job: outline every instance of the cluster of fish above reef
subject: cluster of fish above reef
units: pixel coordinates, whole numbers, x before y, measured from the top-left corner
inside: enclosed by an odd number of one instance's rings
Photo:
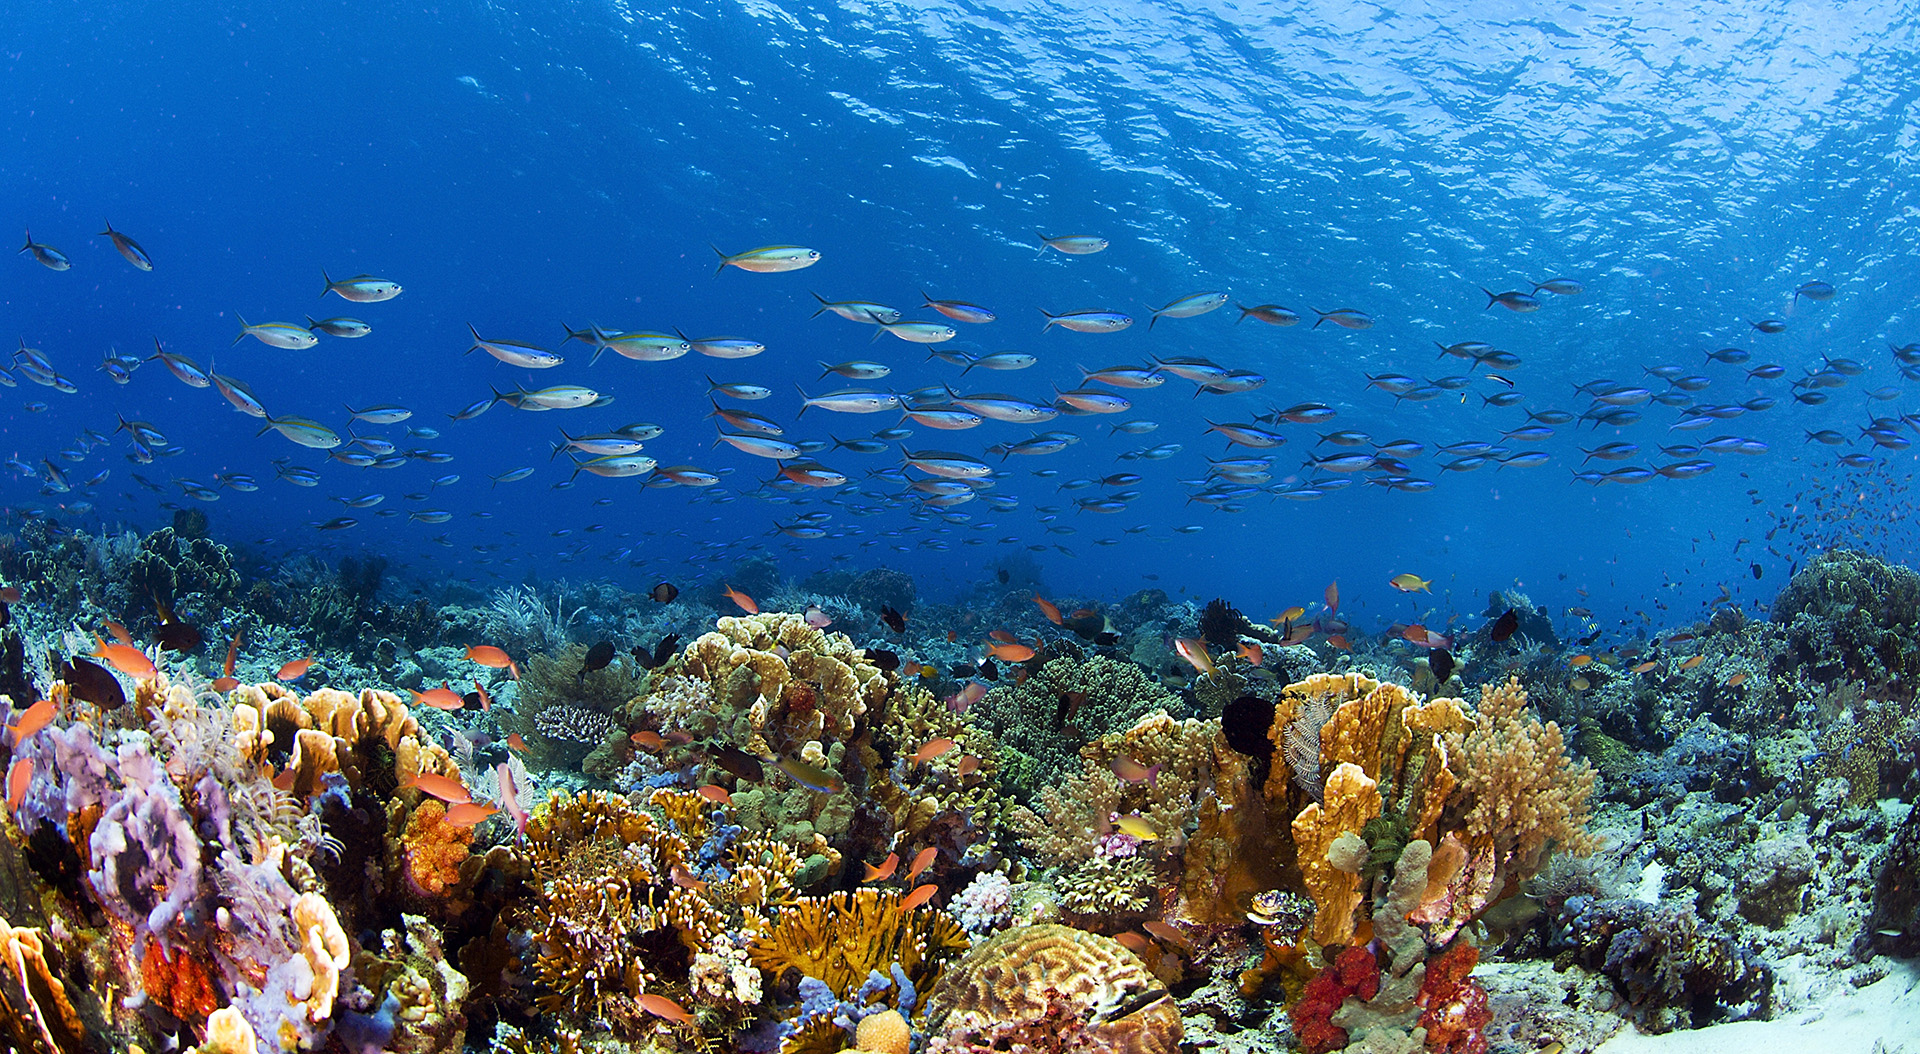
[[[1110,604],[1048,603],[1018,563],[955,606],[918,602],[911,578],[885,569],[781,583],[770,564],[738,566],[729,589],[627,595],[608,585],[398,600],[377,562],[287,564],[251,586],[192,517],[149,536],[42,535],[31,520],[0,549],[9,603],[0,643],[6,817],[0,862],[0,1041],[15,1051],[385,1052],[672,1050],[797,1054],[1222,1050],[1587,1051],[1624,1026],[1657,1032],[1781,1014],[1840,986],[1869,984],[1920,949],[1913,678],[1920,669],[1920,575],[1856,552],[1830,551],[1799,571],[1761,622],[1724,607],[1699,624],[1581,654],[1527,598],[1503,591],[1449,634],[1366,633],[1339,620],[1336,597],[1267,626],[1216,600],[1202,608],[1149,590]]]

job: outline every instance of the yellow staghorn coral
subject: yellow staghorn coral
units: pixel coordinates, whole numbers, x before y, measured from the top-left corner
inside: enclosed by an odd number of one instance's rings
[[[1349,943],[1355,934],[1357,912],[1363,902],[1362,885],[1357,869],[1343,868],[1328,855],[1341,836],[1357,836],[1367,822],[1380,814],[1382,803],[1377,784],[1354,762],[1341,762],[1325,782],[1325,803],[1310,803],[1292,822],[1292,833],[1305,886],[1318,908],[1311,932],[1314,940],[1323,946]]]
[[[1441,820],[1441,827],[1461,827],[1471,856],[1492,859],[1492,902],[1503,898],[1540,869],[1550,848],[1557,845],[1581,856],[1592,851],[1597,841],[1587,832],[1588,800],[1597,777],[1588,763],[1575,764],[1568,758],[1557,723],[1542,723],[1526,711],[1527,696],[1516,677],[1501,685],[1485,687],[1470,727],[1445,733],[1446,748],[1462,772],[1456,794]]]
[[[924,906],[902,911],[900,891],[868,888],[820,897],[803,897],[776,913],[770,930],[755,937],[748,949],[753,963],[777,978],[790,969],[825,983],[841,998],[849,998],[875,970],[885,975],[896,962],[919,990],[926,991],[948,958],[970,946],[965,934],[946,913]]]

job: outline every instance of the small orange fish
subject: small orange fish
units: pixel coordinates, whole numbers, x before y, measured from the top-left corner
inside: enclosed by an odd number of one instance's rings
[[[416,776],[403,786],[415,788],[430,796],[451,804],[471,802],[470,792],[459,780],[436,774],[424,773]]]
[[[965,755],[961,760],[957,768],[958,775],[965,777],[979,770],[981,763],[981,759],[971,755]]]
[[[1333,634],[1328,636],[1327,641],[1328,645],[1338,650],[1346,651],[1351,650],[1351,643],[1341,634]]]
[[[1738,687],[1748,679],[1748,673],[1742,671],[1735,673],[1729,677],[1725,683],[1727,687]]]
[[[708,883],[701,879],[682,864],[675,863],[670,869],[670,878],[674,885],[698,892],[704,892],[709,888]]]
[[[298,772],[293,767],[288,767],[272,777],[270,783],[277,790],[290,793],[293,789],[295,780]]]
[[[759,613],[759,608],[756,601],[748,595],[733,588],[729,585],[725,585],[723,591],[724,595],[730,599],[746,613],[750,615]]]
[[[988,646],[988,651],[996,658],[1013,663],[1022,663],[1033,659],[1037,653],[1033,648],[1023,644],[1013,643],[1001,643],[997,642]]]
[[[884,881],[892,877],[897,869],[900,859],[897,852],[890,854],[882,864],[877,867],[871,864],[864,864],[865,870],[865,876],[862,880],[863,884],[879,881]]]
[[[1131,951],[1138,955],[1146,956],[1153,951],[1154,945],[1149,939],[1140,933],[1133,931],[1127,931],[1118,935],[1115,940]]]
[[[306,675],[310,668],[317,659],[313,655],[305,658],[287,662],[276,672],[276,679],[283,681],[290,681],[297,680]]]
[[[18,604],[23,598],[23,594],[20,588],[15,586],[0,587],[0,603],[9,604]]]
[[[1340,601],[1337,580],[1330,583],[1324,592],[1324,597],[1329,615],[1337,613]]]
[[[490,668],[509,670],[511,676],[517,681],[520,677],[520,673],[515,663],[502,649],[488,645],[474,645],[467,648],[464,657],[468,660]]]
[[[937,857],[937,849],[930,846],[918,852],[911,863],[905,877],[908,882],[914,881],[934,863]]]
[[[1037,605],[1048,620],[1056,625],[1063,625],[1063,619],[1060,611],[1056,605],[1036,593],[1030,598]]]
[[[1658,666],[1658,662],[1653,660],[1648,660],[1631,667],[1630,672],[1637,674],[1648,672]]]
[[[1251,665],[1258,667],[1262,665],[1264,660],[1264,651],[1257,642],[1242,642],[1238,649],[1238,654]]]
[[[133,643],[130,633],[121,623],[113,620],[105,620],[105,626],[118,643],[129,646]]]
[[[456,827],[473,827],[501,810],[489,803],[479,803],[467,801],[451,805],[446,811],[445,818],[447,823]]]
[[[942,737],[928,741],[908,759],[912,764],[917,765],[934,760],[951,751],[956,745],[953,739]]]
[[[666,747],[666,741],[660,734],[651,730],[641,730],[630,735],[630,742],[647,750],[656,752]]]
[[[698,788],[697,793],[702,797],[716,804],[723,805],[731,805],[731,795],[727,790],[717,785],[708,784]]]
[[[948,643],[957,643],[957,632],[951,629],[947,631],[946,638]]]
[[[7,775],[6,801],[9,814],[17,814],[30,784],[33,768],[33,760],[26,758],[18,758],[12,764]]]
[[[474,688],[480,699],[480,707],[483,712],[490,711],[491,707],[491,696],[476,678],[472,682]]]
[[[1679,668],[1684,670],[1691,669],[1696,667],[1705,661],[1705,655],[1696,655],[1687,659],[1681,663]]]
[[[1587,665],[1593,661],[1593,656],[1586,654],[1580,654],[1572,657],[1569,661],[1570,666],[1577,668]]]
[[[431,689],[426,692],[411,691],[414,701],[418,704],[447,711],[455,711],[463,709],[465,705],[464,699],[443,682],[442,687]]]
[[[240,683],[237,678],[229,676],[223,676],[215,679],[211,682],[211,686],[216,693],[227,693],[233,691]]]
[[[927,884],[917,887],[900,900],[900,910],[909,911],[926,904],[938,891],[937,885]]]
[[[13,731],[13,744],[16,749],[28,738],[49,724],[55,715],[55,705],[52,699],[44,699],[34,704],[22,713],[11,727]]]
[[[1177,928],[1168,923],[1158,920],[1149,920],[1141,923],[1141,929],[1153,937],[1190,953],[1193,949],[1190,939]]]
[[[523,737],[517,732],[508,734],[507,741],[508,746],[514,750],[520,752],[527,752],[529,748]]]
[[[104,659],[111,665],[127,675],[141,679],[154,677],[157,672],[152,660],[143,652],[129,644],[108,644],[96,634],[96,649],[91,655]]]
[[[668,998],[652,993],[644,993],[637,997],[638,1004],[649,1013],[677,1024],[692,1024],[694,1020],[693,1016],[679,1004]]]
[[[1174,641],[1174,650],[1200,673],[1212,676],[1215,671],[1214,662],[1203,640],[1196,638],[1185,638]]]
[[[229,644],[223,667],[223,677],[228,678],[233,678],[238,646],[241,640],[243,630],[236,630]]]
[[[1001,629],[997,629],[989,632],[988,637],[992,640],[1004,643],[1017,643],[1017,638],[1008,631]]]

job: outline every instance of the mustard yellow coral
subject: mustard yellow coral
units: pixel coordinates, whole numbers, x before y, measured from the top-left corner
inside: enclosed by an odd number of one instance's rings
[[[754,963],[776,977],[791,969],[826,983],[841,999],[849,996],[877,969],[884,976],[892,964],[899,964],[917,988],[925,992],[948,957],[966,950],[970,944],[961,928],[943,912],[924,906],[902,911],[900,891],[868,888],[820,897],[804,897],[778,912],[769,931],[755,937],[748,951]]]
[[[1319,908],[1311,931],[1314,940],[1321,945],[1346,944],[1354,938],[1357,912],[1363,901],[1360,876],[1352,870],[1340,868],[1328,853],[1342,835],[1358,835],[1367,822],[1380,814],[1382,803],[1377,782],[1367,776],[1359,764],[1344,761],[1335,767],[1325,784],[1325,803],[1310,803],[1292,822],[1293,836],[1306,889]]]
[[[473,835],[472,828],[449,824],[446,819],[447,807],[439,800],[427,799],[409,811],[399,799],[389,803],[390,822],[396,822],[404,815],[406,823],[397,840],[404,862],[406,876],[414,891],[430,896],[439,896],[459,883],[461,868],[470,851]]]

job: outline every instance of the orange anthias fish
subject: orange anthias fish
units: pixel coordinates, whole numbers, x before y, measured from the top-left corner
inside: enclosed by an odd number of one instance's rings
[[[988,635],[989,639],[1003,643],[1017,643],[1017,638],[1013,636],[1010,632],[1003,629],[997,629],[992,631]]]
[[[1153,942],[1139,932],[1127,931],[1116,936],[1115,940],[1131,951],[1138,955],[1145,955],[1151,952],[1154,947]]]
[[[476,693],[479,696],[481,709],[483,712],[491,710],[491,699],[490,695],[480,683],[477,679],[472,681]]]
[[[1251,665],[1258,667],[1262,665],[1264,658],[1264,652],[1258,643],[1252,642],[1242,642],[1238,649],[1238,654]]]
[[[759,608],[755,600],[747,594],[734,589],[729,584],[723,587],[723,593],[745,612],[750,615],[759,613]]]
[[[511,676],[517,681],[520,677],[520,673],[514,661],[500,648],[487,645],[471,645],[466,650],[464,657],[468,660],[490,668],[509,670]]]
[[[688,1011],[672,1000],[654,993],[645,993],[638,996],[636,1002],[649,1013],[677,1024],[693,1024],[694,1018]]]
[[[911,763],[917,765],[934,760],[951,751],[956,745],[953,739],[942,737],[928,741],[908,759]]]
[[[937,857],[937,848],[929,846],[916,854],[906,874],[907,881],[911,882],[916,879],[934,863]]]
[[[55,715],[55,705],[52,699],[44,699],[37,702],[22,713],[11,727],[13,731],[13,744],[15,749],[28,738],[49,724]]]
[[[1192,665],[1198,672],[1212,676],[1216,667],[1204,641],[1197,638],[1185,638],[1174,641],[1174,649],[1178,655]]]
[[[1063,619],[1060,611],[1056,605],[1036,593],[1031,599],[1040,609],[1047,619],[1055,625],[1063,625]]]
[[[471,801],[470,792],[459,780],[436,774],[422,773],[409,781],[404,786],[415,788],[428,795],[453,805]]]
[[[1329,615],[1336,614],[1339,608],[1339,594],[1337,580],[1330,583],[1324,594],[1325,600]]]
[[[508,734],[507,743],[509,747],[516,751],[524,753],[529,749],[524,739],[518,732]]]
[[[501,810],[489,803],[479,803],[468,801],[451,805],[446,812],[445,819],[448,824],[458,827],[473,827]]]
[[[123,673],[141,679],[154,677],[157,671],[152,661],[145,653],[129,644],[108,644],[96,634],[96,649],[93,656],[105,659],[110,664]]]
[[[705,799],[720,805],[731,805],[731,795],[727,790],[717,785],[709,784],[698,788],[697,793]]]
[[[1631,667],[1630,672],[1637,674],[1644,673],[1654,669],[1659,665],[1657,661],[1652,660],[1648,660]]]
[[[900,910],[909,911],[926,904],[938,891],[937,885],[927,884],[918,887],[907,894],[900,902]]]
[[[900,859],[897,852],[889,855],[881,865],[877,867],[871,864],[865,864],[865,876],[862,880],[863,884],[879,881],[884,881],[892,877],[897,869]]]
[[[276,679],[283,681],[290,681],[297,680],[306,675],[316,659],[313,655],[305,658],[291,661],[283,665],[276,673]]]
[[[456,711],[464,708],[465,702],[459,693],[455,692],[443,681],[442,687],[431,689],[426,692],[412,691],[413,700],[419,704],[447,711]]]
[[[1327,639],[1327,644],[1335,649],[1344,651],[1351,650],[1351,643],[1341,634],[1332,634]]]
[[[1405,592],[1425,591],[1430,592],[1431,581],[1423,579],[1413,573],[1402,573],[1391,578],[1388,584],[1398,591]]]
[[[1034,658],[1037,653],[1033,648],[1023,644],[995,642],[989,645],[987,650],[996,658],[1013,663],[1022,663]]]
[[[133,642],[130,634],[123,624],[113,620],[105,620],[104,625],[119,644],[131,646]]]
[[[228,692],[238,687],[239,682],[234,675],[234,670],[238,644],[240,643],[242,630],[236,630],[226,655],[221,676],[212,682],[212,687],[219,692]]]
[[[1696,655],[1687,659],[1681,663],[1679,668],[1684,670],[1695,668],[1705,661],[1705,655]]]
[[[961,760],[957,769],[958,775],[965,777],[979,770],[981,763],[981,759],[972,755],[965,755]]]
[[[7,774],[6,787],[6,803],[10,814],[16,814],[23,801],[31,781],[33,766],[32,759],[20,758],[13,762]]]
[[[1744,683],[1748,678],[1748,673],[1744,671],[1734,673],[1725,682],[1726,687],[1738,687]]]
[[[666,741],[659,733],[649,730],[641,730],[630,735],[630,741],[635,745],[651,751],[657,752],[666,746]]]

